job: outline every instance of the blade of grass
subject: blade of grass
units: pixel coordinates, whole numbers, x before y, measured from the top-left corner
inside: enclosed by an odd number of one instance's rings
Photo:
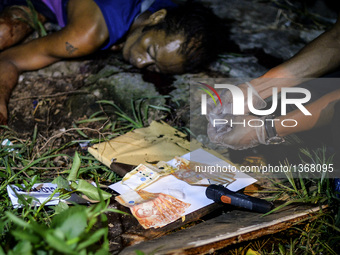
[[[58,154],[56,155],[52,155],[40,158],[35,160],[23,168],[18,172],[11,176],[11,177],[1,184],[0,191],[0,192],[6,188],[8,184],[12,182],[15,179],[21,174],[28,169],[33,166],[44,160],[48,160],[48,159],[56,157],[65,154]]]
[[[78,133],[79,134],[85,138],[90,138],[82,131],[81,130],[78,126],[77,128],[77,126],[74,122],[72,125]]]

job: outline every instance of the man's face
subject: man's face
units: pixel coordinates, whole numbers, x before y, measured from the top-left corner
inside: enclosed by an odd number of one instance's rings
[[[146,68],[151,71],[165,73],[182,73],[183,71],[184,56],[177,52],[184,41],[184,37],[179,34],[167,36],[164,31],[151,29],[142,33],[143,27],[139,27],[129,34],[123,47],[123,57],[133,65],[139,68]]]

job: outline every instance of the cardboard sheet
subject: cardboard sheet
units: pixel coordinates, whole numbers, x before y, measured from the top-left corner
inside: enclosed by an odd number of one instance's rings
[[[190,151],[190,142],[185,139],[186,135],[172,127],[162,122],[153,121],[149,127],[137,129],[120,136],[109,141],[97,144],[87,150],[93,155],[93,156],[104,164],[109,167],[113,161],[132,165],[136,165],[156,162],[161,161],[169,161],[176,156],[185,154]]]

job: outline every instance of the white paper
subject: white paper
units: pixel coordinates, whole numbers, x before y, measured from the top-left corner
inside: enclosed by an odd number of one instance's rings
[[[31,192],[26,192],[14,185],[8,185],[7,188],[8,194],[11,200],[12,204],[14,208],[18,208],[22,206],[18,198],[13,189],[20,195],[30,196],[34,198],[32,202],[31,206],[35,206],[35,205],[39,206],[46,201],[57,188],[57,184],[47,183],[38,183],[32,186]],[[89,203],[89,201],[74,193],[73,192],[67,200],[63,200],[59,198],[60,193],[56,193],[50,201],[49,201],[44,205],[48,206],[53,205],[57,205],[60,201],[72,203],[83,204]],[[95,186],[96,186],[94,182],[90,183]]]
[[[57,185],[56,184],[48,183],[40,183],[33,185],[32,190],[33,191],[27,192],[14,185],[8,185],[7,188],[8,194],[11,200],[13,207],[16,208],[21,206],[21,204],[17,196],[13,190],[14,190],[20,195],[26,195],[34,198],[32,206],[37,205],[39,206],[41,204],[47,200],[51,195],[57,187]],[[59,203],[59,193],[56,193],[51,200],[52,201],[47,202],[46,205],[55,205]]]
[[[207,198],[205,194],[206,187],[202,186],[197,186],[191,185],[171,175],[162,177],[147,187],[142,190],[154,193],[162,193],[166,194],[171,195],[184,202],[192,204],[185,212],[185,215],[195,211],[208,205],[213,203],[213,200]],[[182,157],[190,161],[190,156],[200,163],[213,165],[217,164],[221,166],[229,166],[230,164],[224,161],[209,153],[202,149],[199,149],[182,156]],[[244,173],[237,171],[235,174],[235,181],[227,186],[228,189],[235,192],[252,184],[256,182],[257,180]],[[131,189],[128,186],[124,185],[120,182],[115,183],[109,186],[109,187],[119,193],[123,194]],[[173,165],[174,160],[167,163]]]

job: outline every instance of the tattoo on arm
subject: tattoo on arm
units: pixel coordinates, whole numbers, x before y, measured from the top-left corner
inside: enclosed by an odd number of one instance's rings
[[[79,49],[73,46],[73,45],[68,42],[65,43],[66,47],[66,51],[70,54],[68,55],[71,55],[76,51]]]

